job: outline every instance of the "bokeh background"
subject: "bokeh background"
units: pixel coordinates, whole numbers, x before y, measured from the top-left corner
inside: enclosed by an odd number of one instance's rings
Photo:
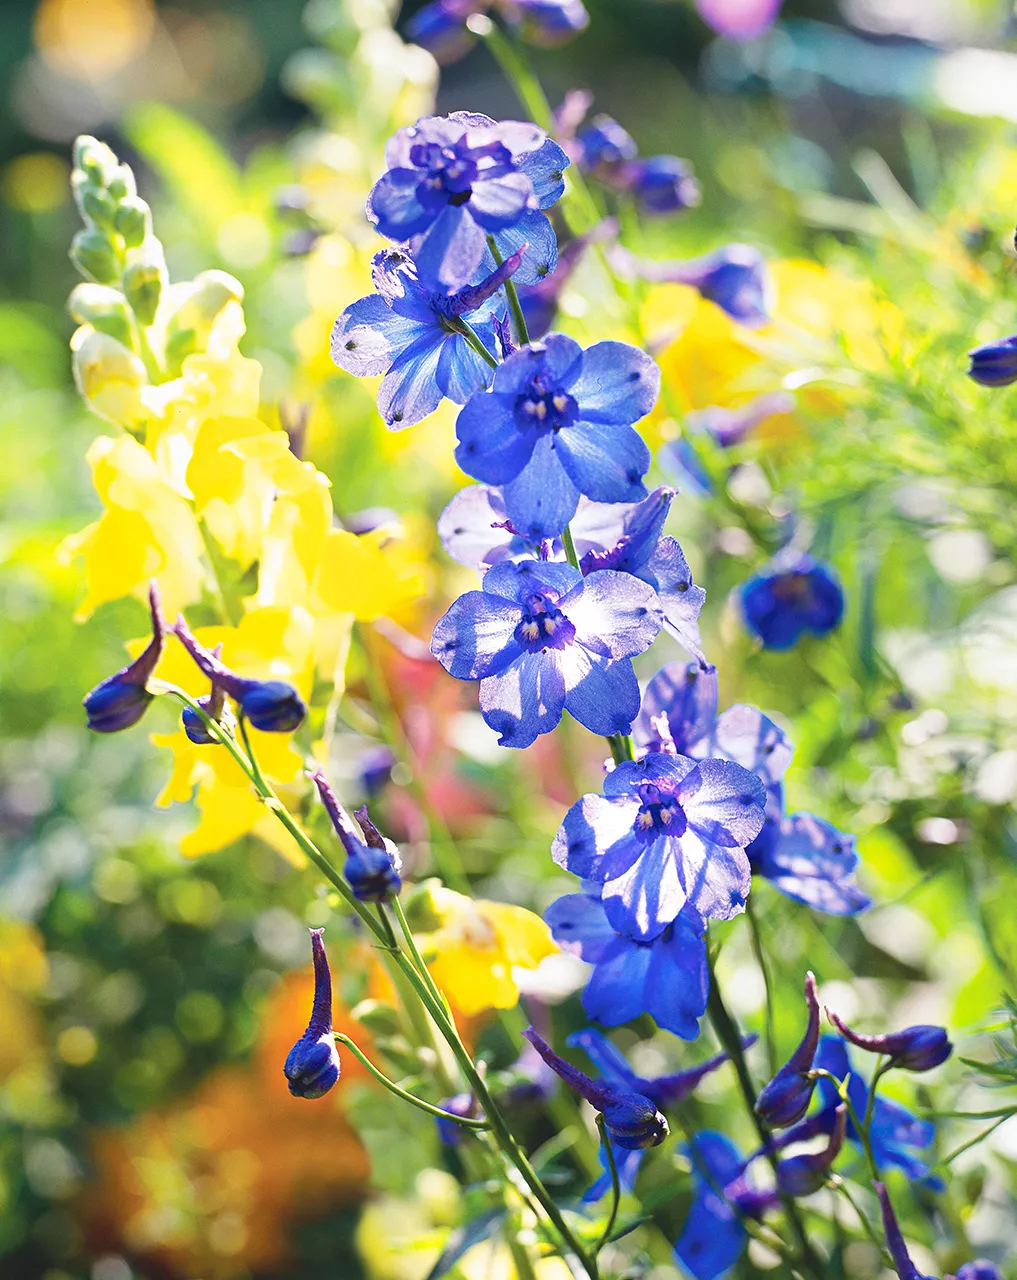
[[[334,904],[254,834],[198,860],[179,852],[195,818],[186,806],[155,810],[167,763],[143,732],[97,742],[82,727],[81,694],[123,661],[122,639],[145,627],[136,603],[111,603],[80,624],[81,568],[59,548],[99,510],[83,455],[101,424],[83,408],[71,383],[65,298],[76,279],[66,249],[78,224],[68,189],[72,137],[90,131],[134,164],[176,278],[221,266],[248,289],[246,353],[264,365],[264,402],[285,419],[309,405],[308,452],[331,478],[340,515],[382,505],[401,513],[427,594],[352,656],[351,711],[374,679],[388,683],[403,757],[377,803],[418,871],[432,868],[434,829],[451,828],[480,891],[541,909],[560,890],[545,850],[563,808],[595,773],[597,751],[577,735],[506,762],[479,729],[469,694],[423,664],[414,645],[458,580],[434,544],[433,518],[453,490],[448,414],[404,437],[387,437],[368,390],[331,368],[326,341],[332,318],[365,288],[360,248],[371,240],[360,212],[392,113],[426,107],[437,69],[395,37],[410,12],[380,0],[177,0],[6,0],[0,7],[0,1101],[0,1275],[17,1280],[169,1278],[423,1277],[459,1211],[455,1183],[429,1129],[396,1112],[350,1069],[337,1106],[292,1102],[279,1069],[307,1011],[306,926],[329,922]],[[1013,631],[1014,534],[1006,410],[975,440],[962,433],[981,404],[956,391],[937,427],[934,397],[961,377],[964,347],[1015,319],[1011,234],[1017,185],[1005,162],[1017,122],[1017,26],[1009,5],[988,0],[789,0],[774,31],[745,46],[717,37],[684,0],[590,0],[591,29],[568,47],[532,54],[552,104],[578,86],[631,131],[643,153],[676,152],[692,161],[704,192],[699,208],[639,230],[641,253],[686,257],[734,238],[760,245],[771,258],[819,258],[873,279],[933,336],[911,362],[930,379],[881,370],[871,402],[833,413],[810,467],[743,465],[725,519],[691,501],[678,511],[683,544],[711,595],[705,618],[712,654],[728,654],[726,701],[741,695],[784,714],[799,747],[802,801],[823,797],[827,816],[861,835],[869,888],[889,903],[865,925],[795,920],[766,900],[779,961],[827,964],[846,1014],[880,1000],[896,1013],[935,1013],[976,1032],[998,1005],[1015,957],[1013,794],[1017,788],[1012,671],[989,691],[967,675],[1002,659]],[[842,567],[853,599],[844,649],[752,662],[724,601],[758,558],[752,511],[773,515],[773,478],[817,517],[820,542]],[[515,116],[520,108],[484,48],[442,73],[437,107]],[[1009,1176],[1017,1150],[1000,1131],[993,1154],[973,1166],[976,1237],[1005,1239],[1016,1230]],[[362,798],[377,744],[350,713],[332,748],[346,795]],[[347,941],[339,986],[347,1007],[370,992],[371,964]],[[602,337],[596,305],[577,291],[562,301],[569,324]],[[949,211],[951,243],[972,256],[947,279],[928,274],[954,251],[936,239]],[[905,680],[880,679],[868,609]],[[733,998],[751,1019],[763,996],[748,966]],[[706,368],[710,345],[673,359]],[[889,460],[878,443],[905,441]]]

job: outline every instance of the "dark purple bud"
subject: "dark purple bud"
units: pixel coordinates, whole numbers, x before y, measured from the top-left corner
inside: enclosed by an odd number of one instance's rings
[[[201,717],[189,706],[185,706],[181,717],[184,730],[189,740],[197,745],[217,745],[217,739],[212,736]],[[210,718],[218,722],[222,721],[227,712],[224,690],[219,685],[213,684],[212,692],[197,699],[198,704]],[[213,656],[219,659],[222,647],[220,643],[213,652]]]
[[[983,386],[994,388],[1009,385],[1017,380],[1017,334],[976,346],[968,352],[970,363],[967,375]]]
[[[317,789],[335,830],[346,852],[344,875],[355,897],[361,902],[387,902],[399,893],[401,886],[401,858],[395,845],[380,834],[368,818],[366,808],[359,811],[358,816],[363,833],[357,828],[339,801],[320,769],[309,774]]]
[[[442,1110],[463,1118],[484,1119],[484,1114],[472,1092],[464,1092],[442,1100],[439,1104]],[[450,1147],[456,1146],[461,1142],[467,1131],[452,1121],[438,1117],[436,1121],[439,1137],[443,1144]]]
[[[804,990],[808,1011],[808,1025],[802,1041],[785,1064],[761,1091],[756,1103],[756,1113],[765,1124],[774,1128],[787,1128],[801,1120],[808,1108],[815,1086],[815,1080],[810,1077],[814,1057],[819,1043],[820,1011],[814,975],[808,971],[805,979]]]
[[[576,141],[581,149],[579,163],[585,170],[594,171],[601,165],[613,165],[636,158],[638,151],[637,145],[624,128],[611,117],[601,113],[584,129],[577,135]]]
[[[700,188],[687,162],[675,156],[664,155],[624,162],[613,173],[611,182],[632,195],[643,212],[648,215],[667,215],[698,205],[701,198]]]
[[[152,639],[137,659],[93,688],[83,700],[89,729],[101,733],[117,732],[131,727],[141,719],[153,699],[153,695],[147,690],[147,683],[153,674],[162,653],[166,628],[162,614],[157,584],[153,579],[149,589],[149,600],[152,623]]]
[[[827,1016],[846,1041],[863,1050],[887,1056],[892,1060],[890,1065],[915,1072],[928,1071],[940,1065],[949,1058],[953,1047],[944,1028],[925,1024],[912,1026],[896,1033],[877,1035],[865,1035],[852,1031],[837,1014],[827,1009]]]
[[[575,1091],[603,1115],[606,1130],[616,1145],[624,1149],[642,1149],[660,1145],[669,1133],[667,1121],[650,1100],[643,1095],[620,1090],[595,1081],[557,1055],[530,1025],[523,1033],[549,1067]]]
[[[847,1108],[843,1104],[835,1110],[835,1124],[826,1148],[818,1152],[791,1157],[777,1165],[777,1184],[781,1192],[794,1197],[810,1195],[819,1190],[826,1182],[831,1168],[843,1145],[846,1132]]]
[[[991,1261],[984,1259],[979,1259],[963,1264],[953,1278],[947,1276],[947,1280],[1003,1280],[1003,1276],[999,1268]]]
[[[506,21],[516,28],[518,34],[526,42],[539,47],[554,48],[563,45],[586,29],[589,24],[589,15],[580,0],[501,0],[501,5]]]
[[[467,30],[466,21],[473,14],[484,11],[487,6],[482,0],[437,0],[422,7],[407,23],[406,30],[411,40],[429,51],[441,65],[447,65],[463,57],[475,43],[475,37]]]
[[[475,310],[495,294],[518,269],[529,245],[525,242],[520,248],[507,258],[479,284],[464,287],[454,294],[448,300],[448,305],[452,315],[457,316],[465,315]]]
[[[307,713],[306,705],[296,690],[288,683],[276,680],[262,681],[243,678],[223,665],[213,653],[199,643],[190,631],[184,618],[180,615],[173,630],[199,668],[213,684],[222,688],[237,704],[254,728],[268,732],[290,732],[299,727]]]
[[[315,989],[311,1016],[307,1029],[289,1052],[284,1065],[284,1071],[292,1096],[313,1099],[321,1097],[334,1086],[340,1075],[341,1065],[333,1034],[331,977],[321,929],[310,929],[314,969]]]
[[[873,1182],[874,1187],[880,1202],[884,1228],[890,1254],[895,1268],[901,1280],[934,1280],[934,1278],[926,1276],[919,1272],[910,1257],[885,1186],[882,1182]]]
[[[634,276],[657,283],[681,283],[696,288],[703,297],[715,303],[733,319],[747,326],[759,327],[769,323],[771,284],[765,260],[758,250],[746,244],[730,243],[698,259],[671,261],[642,260],[620,246],[611,250],[612,262],[622,274]]]

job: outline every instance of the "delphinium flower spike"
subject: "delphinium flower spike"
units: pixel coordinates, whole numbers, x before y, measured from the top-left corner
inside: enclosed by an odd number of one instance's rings
[[[88,693],[83,701],[89,728],[96,732],[105,733],[117,732],[131,727],[140,720],[155,696],[147,690],[147,683],[155,671],[163,650],[166,628],[161,609],[158,587],[153,579],[149,589],[149,604],[152,623],[152,638],[138,658],[99,684]]]
[[[401,860],[397,847],[379,833],[367,815],[366,807],[360,810],[357,816],[364,837],[357,830],[321,770],[317,769],[308,775],[318,790],[319,795],[346,853],[344,875],[355,897],[361,902],[387,902],[398,894],[401,887]]]
[[[927,1024],[911,1026],[899,1032],[876,1035],[866,1035],[853,1031],[836,1013],[826,1009],[827,1017],[848,1043],[868,1052],[884,1055],[890,1059],[889,1066],[916,1072],[928,1071],[940,1065],[950,1057],[953,1048],[945,1028]]]
[[[333,1034],[331,976],[322,936],[323,929],[310,929],[314,972],[314,996],[311,1016],[306,1030],[289,1052],[283,1068],[292,1096],[311,1099],[320,1098],[334,1086],[340,1075],[341,1065]]]
[[[189,629],[182,615],[177,621],[173,630],[201,671],[235,701],[255,729],[268,732],[290,732],[299,727],[307,713],[306,705],[296,689],[286,682],[277,680],[262,681],[242,677],[223,665],[210,650],[201,645]]]
[[[805,976],[804,990],[808,1013],[808,1024],[803,1038],[788,1060],[760,1092],[755,1107],[757,1115],[769,1128],[787,1128],[801,1120],[808,1109],[815,1087],[815,1079],[810,1075],[819,1043],[820,1023],[820,1009],[814,975],[809,971]]]
[[[656,1108],[651,1100],[641,1095],[596,1082],[556,1054],[531,1026],[522,1032],[553,1071],[602,1115],[607,1133],[615,1144],[624,1149],[639,1149],[657,1146],[664,1141],[669,1131],[666,1119]]]

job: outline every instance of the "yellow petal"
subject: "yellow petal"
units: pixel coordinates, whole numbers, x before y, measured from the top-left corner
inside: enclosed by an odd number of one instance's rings
[[[524,968],[535,968],[543,959],[559,950],[552,937],[548,925],[536,914],[520,906],[480,900],[476,906],[481,915],[491,923],[495,930],[509,963],[513,966]]]
[[[368,621],[391,614],[419,596],[423,590],[423,579],[419,567],[398,564],[381,549],[379,538],[371,535],[359,536],[343,530],[331,530],[326,538],[315,588],[320,601],[330,610],[350,612],[358,619]]]
[[[199,824],[182,839],[180,849],[184,857],[195,857],[224,848],[253,830],[265,813],[264,807],[252,789],[227,786],[217,776],[211,775],[202,780],[199,785],[196,798],[200,816]]]

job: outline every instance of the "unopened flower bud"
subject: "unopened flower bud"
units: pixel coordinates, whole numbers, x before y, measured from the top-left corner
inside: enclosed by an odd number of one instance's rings
[[[504,17],[516,30],[521,39],[537,47],[554,48],[565,44],[589,26],[589,15],[580,0],[504,0]]]
[[[165,630],[157,585],[153,580],[150,586],[149,599],[152,622],[152,637],[147,647],[133,662],[99,684],[83,700],[88,727],[94,731],[104,733],[117,732],[131,727],[141,719],[154,697],[147,689],[147,683],[158,663],[163,649]]]
[[[116,155],[106,144],[89,135],[81,135],[75,141],[73,151],[73,160],[74,168],[83,172],[91,182],[100,187],[108,186],[118,167]]]
[[[96,330],[89,324],[78,329],[72,338],[72,366],[76,383],[82,396],[96,412],[113,422],[131,429],[145,418],[147,412],[140,393],[147,385],[147,375],[144,365],[138,356],[115,338]]]
[[[466,21],[472,15],[482,11],[485,6],[484,0],[435,0],[416,11],[407,24],[407,34],[414,43],[429,51],[440,65],[447,65],[456,61],[465,55],[475,43],[475,38],[467,28]]]
[[[133,172],[128,164],[119,164],[108,180],[107,188],[111,196],[119,203],[136,197],[136,186]]]
[[[73,289],[68,299],[67,308],[71,317],[80,323],[90,324],[94,329],[111,337],[129,349],[133,340],[131,313],[123,294],[117,289],[109,286],[91,283],[81,283]]]
[[[109,285],[117,283],[120,276],[120,262],[118,256],[109,240],[97,230],[86,228],[76,233],[71,244],[70,257],[81,273],[97,283]]]
[[[197,699],[198,704],[210,718],[218,722],[224,722],[232,728],[233,716],[225,701],[225,692],[220,685],[213,683],[212,692]],[[197,745],[218,745],[218,740],[210,732],[204,721],[191,706],[185,706],[182,713],[182,723],[185,733],[189,740]],[[220,643],[213,652],[213,656],[218,660],[222,647]]]
[[[827,1010],[827,1016],[846,1041],[863,1050],[890,1057],[892,1066],[915,1072],[928,1071],[940,1065],[949,1058],[953,1047],[944,1028],[935,1025],[921,1024],[906,1028],[900,1032],[878,1035],[863,1035],[852,1030],[837,1014]]]
[[[977,1259],[961,1266],[952,1280],[1000,1280],[1004,1280],[1002,1273],[995,1263],[985,1259]],[[948,1276],[945,1280],[951,1280]]]
[[[123,199],[119,205],[114,216],[113,223],[115,229],[123,238],[127,248],[135,248],[142,245],[151,232],[151,213],[147,202],[137,197]]]
[[[826,1182],[831,1168],[843,1145],[846,1131],[847,1109],[842,1105],[837,1108],[834,1128],[830,1136],[827,1147],[818,1152],[792,1157],[780,1163],[777,1169],[777,1185],[784,1194],[795,1197],[809,1195],[819,1190]]]
[[[186,355],[205,350],[214,323],[230,301],[243,302],[244,288],[235,277],[221,270],[209,270],[201,273],[190,284],[173,286],[170,296],[170,304],[175,304],[166,322],[166,344],[167,360],[172,370],[177,370]]]
[[[356,898],[364,902],[389,902],[401,889],[401,860],[397,847],[381,835],[369,820],[366,809],[360,810],[357,815],[363,835],[357,829],[322,772],[319,768],[309,775],[316,787],[334,828],[347,854],[343,874]]]
[[[283,1068],[292,1096],[312,1099],[320,1098],[334,1086],[340,1075],[341,1065],[333,1034],[331,977],[322,936],[323,929],[310,929],[314,970],[314,995],[311,1017],[306,1030],[289,1052]]]
[[[968,374],[973,380],[986,387],[995,388],[1009,385],[1017,381],[1017,335],[1011,335],[976,347],[968,352],[970,363]]]
[[[576,1092],[602,1114],[607,1132],[616,1145],[624,1149],[642,1149],[660,1145],[669,1133],[667,1121],[648,1098],[640,1094],[624,1091],[595,1081],[557,1055],[530,1025],[523,1033],[549,1067]]]
[[[820,1024],[820,1012],[814,975],[810,971],[806,974],[804,990],[808,1013],[808,1025],[802,1041],[785,1064],[764,1087],[757,1100],[755,1110],[760,1119],[771,1128],[786,1128],[798,1122],[807,1111],[815,1086],[815,1081],[810,1075],[819,1040]]]
[[[698,205],[701,198],[700,187],[687,162],[675,156],[663,155],[630,161],[618,168],[615,181],[618,185],[633,195],[642,212],[651,215],[667,215]]]
[[[586,170],[596,171],[600,166],[610,166],[636,158],[638,151],[636,143],[624,128],[610,116],[602,114],[595,117],[591,124],[577,133],[576,142],[581,148],[579,163]]]
[[[108,191],[96,187],[90,183],[84,183],[76,190],[79,206],[83,216],[107,232],[113,229],[117,205]]]
[[[128,264],[123,274],[123,286],[125,295],[139,322],[146,328],[153,323],[167,278],[166,266],[161,242],[152,235],[139,248],[129,251]]]
[[[935,1280],[920,1273],[910,1257],[885,1186],[882,1182],[873,1182],[879,1200],[885,1233],[890,1256],[900,1280]]]

